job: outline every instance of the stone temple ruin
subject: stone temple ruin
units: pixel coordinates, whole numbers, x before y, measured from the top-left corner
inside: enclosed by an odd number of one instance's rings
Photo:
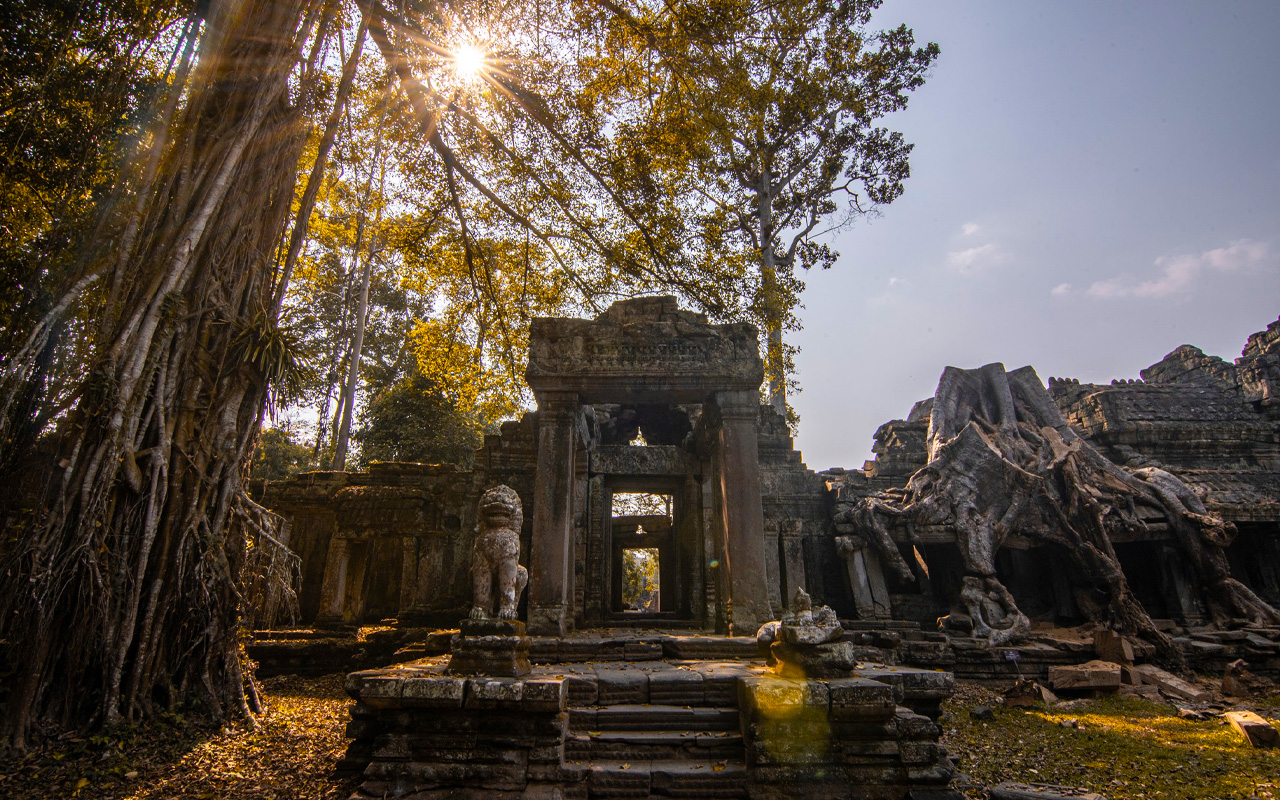
[[[527,377],[539,408],[484,439],[471,471],[437,465],[375,464],[367,473],[310,473],[264,487],[263,503],[289,520],[289,544],[302,559],[302,620],[318,629],[394,623],[381,658],[401,665],[355,672],[347,680],[354,707],[346,767],[362,771],[364,794],[424,797],[742,797],[957,798],[935,720],[956,676],[989,680],[1035,677],[1095,657],[1094,645],[1059,636],[1061,628],[1088,623],[1123,634],[1125,657],[1214,671],[1243,656],[1258,674],[1280,678],[1280,320],[1253,337],[1233,364],[1184,345],[1131,381],[1103,386],[1051,378],[1046,388],[1031,369],[946,370],[936,395],[875,432],[875,459],[859,470],[811,471],[794,449],[784,420],[758,399],[763,370],[751,325],[714,325],[665,296],[619,302],[595,319],[537,319],[532,325]],[[505,515],[529,584],[515,589],[516,620],[462,620],[473,615],[473,560],[486,490],[507,486],[523,511]],[[288,632],[264,633],[252,652],[265,668],[301,668]],[[628,571],[638,550],[657,564],[643,604],[628,594]]]

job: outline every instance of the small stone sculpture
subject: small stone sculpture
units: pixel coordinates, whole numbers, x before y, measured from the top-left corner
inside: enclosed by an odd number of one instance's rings
[[[783,677],[799,678],[844,677],[856,666],[856,659],[852,644],[841,640],[844,631],[834,610],[827,606],[813,607],[810,596],[801,588],[797,588],[789,611],[780,620],[767,623],[757,631],[757,645],[766,653],[771,665]]]
[[[473,588],[473,605],[469,617],[474,620],[492,619],[515,620],[518,601],[527,584],[528,576],[526,568],[518,564],[519,548],[519,533],[523,520],[521,500],[515,491],[506,485],[499,485],[483,493],[478,506],[477,536],[474,543],[472,568]]]
[[[815,610],[810,597],[804,589],[798,587],[792,602],[791,612],[781,619],[778,633],[780,640],[793,644],[814,645],[822,644],[840,639],[843,633],[843,629],[834,610],[827,606],[820,606]]]

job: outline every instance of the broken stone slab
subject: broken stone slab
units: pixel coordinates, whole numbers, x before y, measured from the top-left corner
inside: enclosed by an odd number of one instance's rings
[[[1226,631],[1198,631],[1190,634],[1190,638],[1205,641],[1220,643],[1235,643],[1243,641],[1248,635],[1245,631],[1239,630],[1228,630]]]
[[[1103,629],[1094,632],[1093,637],[1094,649],[1100,660],[1124,665],[1133,663],[1135,658],[1134,650],[1129,641],[1119,633],[1113,630]]]
[[[1280,649],[1280,644],[1268,639],[1253,633],[1247,633],[1243,641],[1246,646],[1251,649],[1270,653]]]
[[[1162,699],[1159,690],[1156,686],[1148,685],[1122,685],[1119,690],[1120,696],[1133,697],[1139,698],[1159,703]]]
[[[1173,642],[1181,647],[1188,655],[1195,656],[1206,656],[1215,655],[1227,651],[1227,646],[1220,643],[1209,641],[1203,641],[1187,637],[1174,637]]]
[[[1269,722],[1251,710],[1227,711],[1224,716],[1234,729],[1242,735],[1250,745],[1256,748],[1269,748],[1280,747],[1280,731]]]
[[[1152,664],[1146,664],[1136,667],[1144,683],[1156,686],[1165,694],[1188,701],[1198,703],[1208,702],[1211,698],[1210,693]]]
[[[990,792],[990,800],[1107,800],[1104,796],[1084,789],[1043,784],[1024,784],[1007,782],[991,787]]]
[[[1121,683],[1121,666],[1115,663],[1096,660],[1077,665],[1053,666],[1048,669],[1048,680],[1054,691],[1116,691]]]
[[[1248,697],[1269,694],[1274,692],[1276,687],[1272,681],[1258,676],[1248,670],[1248,663],[1241,658],[1229,664],[1225,668],[1221,686],[1223,694],[1235,697]]]

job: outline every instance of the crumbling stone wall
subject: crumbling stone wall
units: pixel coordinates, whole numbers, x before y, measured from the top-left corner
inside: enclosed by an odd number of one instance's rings
[[[473,473],[450,466],[384,463],[359,473],[315,472],[264,486],[262,503],[293,521],[289,545],[302,559],[301,619],[341,625],[375,621],[391,617],[430,617],[436,612],[465,605],[466,579],[472,536],[463,529],[471,515]]]

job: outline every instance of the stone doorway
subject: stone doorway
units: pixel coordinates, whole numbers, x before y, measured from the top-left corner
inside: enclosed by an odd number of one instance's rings
[[[644,480],[614,478],[606,482],[605,492],[608,515],[602,522],[606,598],[602,623],[609,626],[626,625],[649,627],[688,626],[696,620],[694,596],[703,588],[697,555],[702,545],[702,530],[696,519],[699,509],[678,491],[674,481],[651,478]]]
[[[538,402],[537,460],[530,541],[528,630],[539,635],[565,635],[576,623],[590,625],[608,622],[621,606],[611,602],[614,577],[616,560],[611,495],[613,491],[659,492],[673,496],[669,538],[658,544],[662,591],[662,612],[724,631],[753,632],[772,617],[766,578],[766,553],[758,449],[759,387],[764,375],[754,327],[745,324],[711,325],[704,315],[680,310],[673,296],[618,301],[594,320],[538,318],[531,323],[527,380]],[[616,410],[617,420],[644,430],[643,445],[605,443],[595,408]],[[684,416],[688,429],[683,437],[668,423]],[[671,612],[673,574],[676,610]],[[689,424],[696,409],[697,424]]]
[[[612,493],[610,534],[610,592],[609,619],[637,623],[674,618],[675,598],[680,592],[676,585],[678,575],[674,519],[674,497],[670,494],[619,491]],[[671,609],[664,609],[663,592],[669,595],[668,605]]]

